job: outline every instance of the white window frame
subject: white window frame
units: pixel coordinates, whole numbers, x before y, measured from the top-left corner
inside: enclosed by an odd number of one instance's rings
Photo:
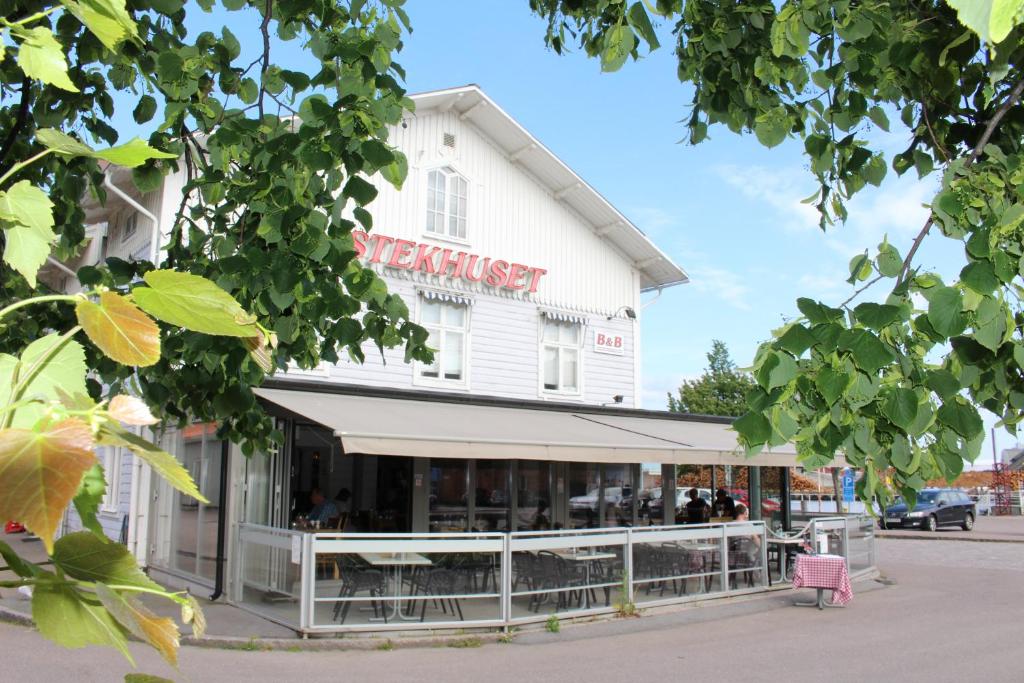
[[[125,217],[121,232],[121,242],[124,243],[134,237],[137,232],[138,212],[136,211],[132,211]]]
[[[540,397],[583,397],[584,362],[584,341],[587,330],[585,323],[577,320],[561,320],[542,314],[539,318],[538,338],[539,342],[538,369],[538,391]],[[576,371],[577,369],[576,385],[575,389],[565,389],[562,380],[563,363],[562,350],[575,350],[577,355]],[[559,387],[555,389],[547,388],[545,380],[545,357],[547,348],[554,348],[558,353]],[[577,336],[575,344],[567,342],[545,340],[545,329],[548,324],[554,324],[560,326],[576,326]]]
[[[106,481],[106,487],[99,510],[104,513],[116,513],[120,511],[120,482],[123,457],[123,447],[105,446],[102,450],[102,464],[104,471],[104,477]]]
[[[435,359],[439,364],[438,377],[429,377],[422,374],[427,365],[418,361],[413,364],[413,385],[452,389],[469,390],[470,382],[471,332],[471,323],[470,319],[472,306],[467,302],[461,303],[435,299],[429,301],[421,291],[417,297],[417,322],[426,329],[439,331],[438,338],[441,342],[435,352]],[[462,377],[456,380],[444,378],[443,360],[444,356],[444,332],[462,333],[463,339]],[[464,309],[463,325],[459,327],[445,324],[444,315],[444,307],[453,307],[460,306]],[[436,303],[442,306],[442,320],[440,324],[423,322],[423,310],[426,303]]]
[[[467,176],[452,164],[446,163],[425,169],[426,175],[425,179],[423,209],[421,213],[424,221],[423,228],[423,236],[464,244],[468,243],[471,224],[470,216],[471,212],[471,190],[472,184]],[[465,186],[465,194],[461,196],[465,204],[465,212],[461,215],[451,213],[451,179],[459,179]],[[431,208],[431,200],[432,196],[431,179],[434,173],[441,175],[445,182],[443,194],[444,204],[440,211],[435,208]],[[451,234],[451,221],[453,217],[465,221],[464,235]],[[429,220],[432,215],[440,216],[443,230],[437,232],[431,229]]]

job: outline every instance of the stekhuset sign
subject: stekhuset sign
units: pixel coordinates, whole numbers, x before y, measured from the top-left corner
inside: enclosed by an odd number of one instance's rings
[[[377,234],[369,234],[364,231],[356,230],[352,232],[358,259],[367,256],[370,263],[381,263],[387,266],[473,282],[482,282],[487,286],[535,293],[542,277],[547,273],[545,269],[488,257],[483,257],[463,251]]]

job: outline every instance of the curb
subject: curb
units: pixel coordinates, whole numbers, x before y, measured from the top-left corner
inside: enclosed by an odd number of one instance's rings
[[[1018,539],[1014,539],[987,537],[952,537],[933,534],[929,535],[920,533],[887,533],[880,530],[875,531],[876,538],[883,539],[904,539],[938,541],[960,541],[976,543],[1024,543],[1024,538]]]
[[[180,641],[182,646],[243,651],[327,652],[332,651],[388,651],[396,649],[429,648],[476,648],[488,644],[514,642],[515,632],[481,630],[447,635],[421,636],[397,633],[393,636],[332,635],[325,637],[270,638],[208,635],[198,638],[182,634]],[[778,585],[763,592],[726,596],[705,601],[640,608],[639,618],[643,618],[644,612],[653,617],[667,612],[709,608],[715,606],[754,602],[792,588],[788,585]],[[0,621],[34,629],[34,622],[29,614],[0,605]],[[576,619],[569,618],[562,621],[562,627],[577,627],[612,621],[621,617],[615,613],[603,615],[590,615]],[[851,580],[857,583],[872,580],[890,586],[876,569]],[[544,632],[543,621],[514,629],[519,633]]]

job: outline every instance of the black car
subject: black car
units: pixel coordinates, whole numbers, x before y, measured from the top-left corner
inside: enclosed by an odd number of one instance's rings
[[[941,526],[958,526],[967,531],[973,528],[976,517],[976,505],[965,492],[954,489],[924,489],[918,495],[916,503],[912,511],[908,511],[906,503],[898,498],[897,503],[885,509],[884,514],[879,523],[882,529],[895,528],[920,528],[927,531],[934,531]]]

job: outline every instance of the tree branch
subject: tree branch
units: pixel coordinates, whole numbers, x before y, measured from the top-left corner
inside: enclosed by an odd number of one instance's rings
[[[0,174],[5,173],[10,166],[6,159],[12,148],[28,116],[31,94],[32,79],[27,76],[22,80],[21,97],[15,122],[4,141],[2,148],[0,148]]]
[[[260,115],[262,121],[264,114],[264,95],[266,91],[265,84],[266,75],[269,68],[270,48],[269,24],[271,17],[273,0],[266,0],[263,20],[260,26],[260,31],[262,36],[263,50],[261,61],[261,71],[260,88],[258,98],[258,107]]]
[[[846,308],[846,306],[864,291],[885,277],[882,275],[878,275],[858,289],[847,299],[838,305],[838,308]]]
[[[988,122],[985,129],[965,163],[965,167],[969,167],[980,157],[999,124],[1008,112],[1017,102],[1024,91],[1024,78],[1021,78],[1013,88],[1008,96]],[[904,262],[897,280],[897,285],[902,284],[909,272],[912,261],[920,245],[929,232],[934,222],[934,217],[930,215],[921,230],[915,238]]]

